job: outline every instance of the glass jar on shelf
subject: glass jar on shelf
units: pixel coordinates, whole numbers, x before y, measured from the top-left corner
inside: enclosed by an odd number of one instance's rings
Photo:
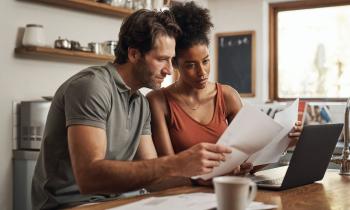
[[[126,0],[112,0],[111,4],[112,6],[121,7],[125,7],[126,5]]]
[[[145,0],[134,0],[133,5],[133,9],[137,10],[145,8]]]
[[[132,0],[126,0],[125,5],[125,7],[129,9],[133,9],[133,5],[134,1]]]

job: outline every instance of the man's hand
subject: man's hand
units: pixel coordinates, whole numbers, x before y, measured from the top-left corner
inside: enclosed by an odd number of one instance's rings
[[[295,146],[300,136],[302,129],[303,129],[302,124],[300,121],[297,121],[294,126],[293,129],[288,135],[291,140],[290,145],[289,143],[288,147],[292,147]]]
[[[225,154],[232,152],[231,148],[222,145],[206,143],[200,143],[176,155],[174,160],[175,164],[173,165],[174,169],[174,174],[177,176],[183,176],[188,177],[205,174],[212,172],[214,167],[219,166],[220,162],[225,160]]]

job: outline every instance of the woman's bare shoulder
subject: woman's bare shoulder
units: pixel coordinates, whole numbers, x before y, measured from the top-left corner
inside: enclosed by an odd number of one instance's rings
[[[150,104],[150,106],[156,109],[160,109],[167,113],[167,103],[166,98],[164,92],[168,90],[167,88],[160,88],[162,89],[153,90],[146,95],[147,98]]]
[[[232,87],[228,85],[225,85],[221,84],[226,108],[228,115],[232,115],[233,116],[239,111],[242,106],[242,103],[241,98],[238,92]]]
[[[147,92],[146,98],[149,100],[162,100],[160,99],[164,98],[164,94],[161,92],[164,90],[160,89],[155,89],[157,90],[153,90],[148,93]]]
[[[166,100],[162,89],[156,89],[158,90],[153,90],[146,95],[146,97],[148,100],[151,106],[154,105],[160,105],[166,102],[164,101]]]
[[[239,93],[232,87],[228,85],[222,84],[220,84],[222,88],[222,90],[225,100],[236,101],[238,100],[239,102],[241,101]]]

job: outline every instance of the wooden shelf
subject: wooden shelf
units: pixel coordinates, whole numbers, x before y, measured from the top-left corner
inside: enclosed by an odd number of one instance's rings
[[[29,55],[36,55],[45,56],[66,58],[73,59],[80,59],[94,61],[101,61],[105,62],[114,60],[114,56],[104,55],[100,55],[90,52],[85,52],[69,50],[61,49],[46,47],[19,47],[15,49],[15,53]]]
[[[117,7],[108,5],[108,4],[96,2],[95,0],[30,0],[33,1],[38,1],[57,5],[71,8],[79,10],[81,10],[108,15],[123,17],[127,16],[133,13],[135,11],[134,10],[122,7]]]

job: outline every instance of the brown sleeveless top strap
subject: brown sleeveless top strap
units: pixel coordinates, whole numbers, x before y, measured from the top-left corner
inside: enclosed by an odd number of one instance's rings
[[[182,151],[196,144],[203,142],[216,143],[219,138],[224,131],[227,127],[226,113],[226,109],[221,85],[217,83],[216,85],[217,93],[215,99],[215,106],[213,115],[211,121],[207,124],[203,124],[196,121],[181,108],[176,101],[176,100],[166,89],[162,89],[164,95],[166,99],[169,110],[169,116],[171,118],[167,120],[168,129],[174,150],[177,153]]]

